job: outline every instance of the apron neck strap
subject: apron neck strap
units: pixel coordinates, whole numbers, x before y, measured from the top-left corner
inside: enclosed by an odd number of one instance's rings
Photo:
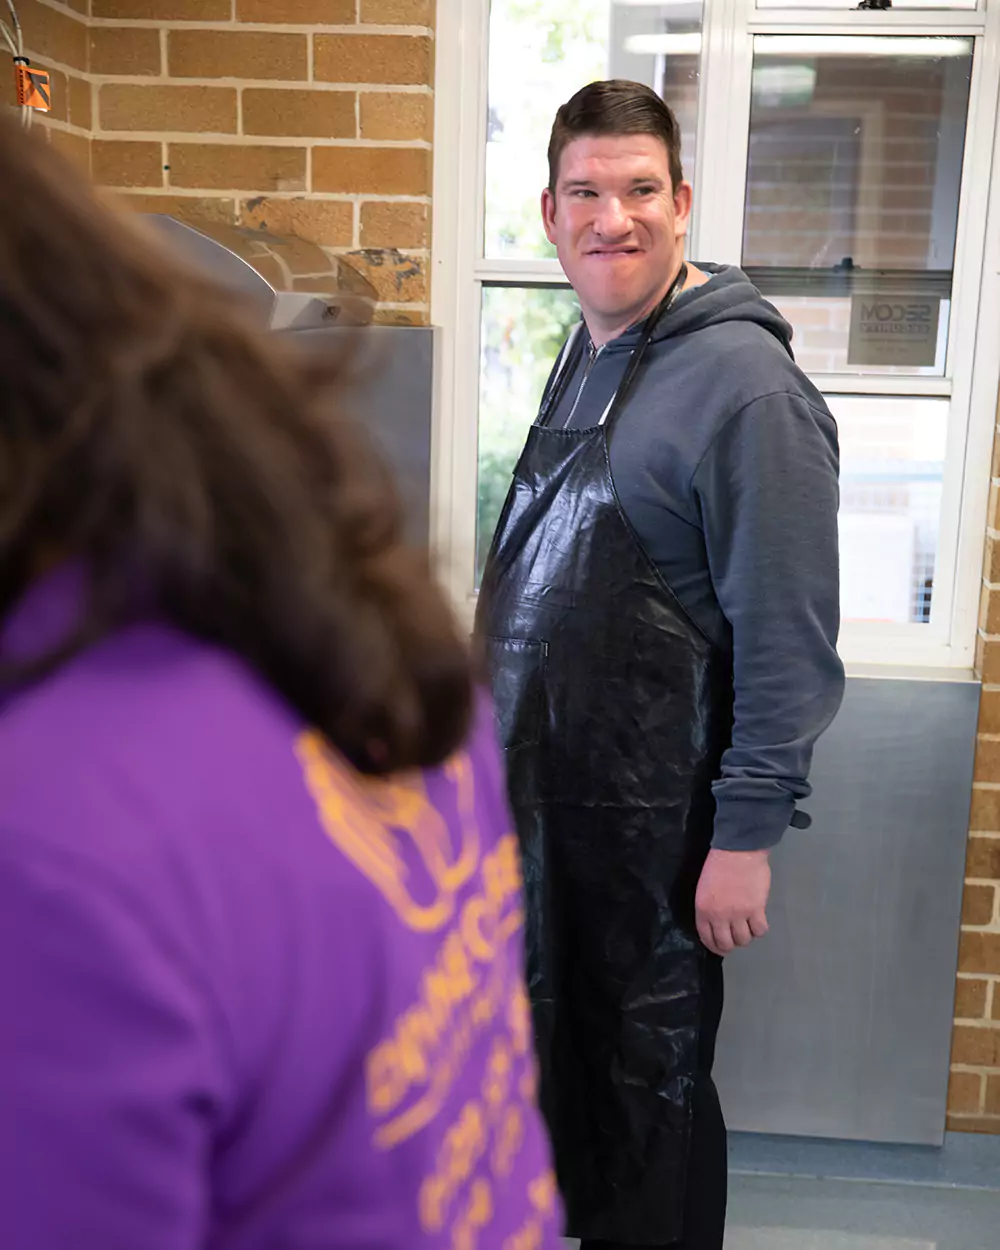
[[[647,349],[662,317],[670,307],[681,290],[687,277],[687,266],[683,262],[678,272],[663,298],[647,319],[640,341],[631,353],[625,372],[599,423],[610,429],[620,412]]]
[[[551,377],[543,395],[536,424],[540,426],[545,426],[558,405],[573,374],[583,349],[584,335],[584,323],[581,318],[572,328],[566,341],[561,350]]]
[[[630,387],[643,356],[662,316],[669,308],[682,289],[687,276],[687,266],[683,263],[663,298],[647,318],[640,341],[633,350],[621,382],[600,419],[599,425],[609,424],[617,415]],[[572,329],[558,357],[554,370],[542,399],[536,425],[546,426],[563,396],[582,354],[584,346],[583,323],[582,319]]]

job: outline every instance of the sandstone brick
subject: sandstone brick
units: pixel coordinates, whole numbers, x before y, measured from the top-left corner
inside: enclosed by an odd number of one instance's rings
[[[427,36],[340,34],[336,35],[320,35],[315,38],[315,76],[319,81],[417,85],[428,84],[432,79],[432,42]]]
[[[984,551],[983,576],[986,580],[992,583],[1000,583],[1000,541],[988,536],[987,535]]]
[[[952,1064],[987,1068],[1000,1066],[1000,1028],[989,1026],[960,1025],[955,1026],[953,1037]]]
[[[108,83],[98,89],[98,110],[102,129],[108,131],[140,130],[154,132],[163,131],[235,133],[237,128],[237,94],[234,87],[219,88],[200,86],[117,84]]]
[[[1000,486],[992,481],[990,490],[988,510],[988,518],[987,523],[990,528],[1000,529]]]
[[[983,1110],[988,1115],[1000,1117],[1000,1074],[987,1076]],[[1000,1132],[1000,1121],[996,1127]]]
[[[79,135],[67,130],[49,130],[49,140],[53,147],[70,161],[83,173],[89,178],[91,174],[90,140],[86,135]]]
[[[995,438],[991,471],[991,477],[996,477],[1000,476],[1000,434]],[[1000,409],[998,409],[998,417],[1000,417]]]
[[[91,83],[71,75],[68,80],[68,105],[69,121],[74,125],[87,130],[93,129],[93,93]]]
[[[161,194],[118,192],[115,198],[118,205],[138,213],[163,214],[196,226],[200,223],[231,224],[236,221],[236,201],[230,198],[186,197]]]
[[[346,260],[367,278],[374,288],[380,301],[396,303],[424,303],[428,298],[428,290],[424,260],[403,254],[395,249],[366,249],[349,253]]]
[[[991,1020],[1000,1022],[1000,987],[1000,983],[994,981],[992,996],[992,1009],[990,1015]]]
[[[50,90],[51,110],[48,116],[63,121],[70,122],[70,79],[68,75],[52,67],[48,67],[50,74]],[[90,129],[79,122],[75,123],[85,129]]]
[[[1000,881],[1000,839],[975,837],[974,834],[969,840],[967,852],[966,877],[975,879]]]
[[[99,26],[89,30],[90,60],[90,71],[96,74],[125,76],[158,75],[161,70],[161,53],[159,32],[154,29],[135,27],[123,27],[119,28]]]
[[[13,74],[7,74],[0,77],[0,100],[5,105],[12,107],[16,106],[17,100],[16,89],[16,85]]]
[[[93,143],[92,161],[94,181],[99,185],[114,187],[152,187],[161,186],[163,181],[163,165],[162,144],[152,141],[144,142],[95,139]]]
[[[983,1091],[984,1081],[980,1074],[966,1072],[951,1072],[949,1081],[947,1101],[947,1111],[953,1114],[967,1114],[974,1115],[981,1114],[983,1110]]]
[[[74,65],[73,69],[87,70],[87,23],[83,14],[78,18],[66,11],[69,7],[65,0],[53,0],[54,4],[66,6],[56,9],[37,0],[18,0],[17,8],[21,21],[21,28],[24,35],[24,50],[32,65],[38,65],[48,68],[49,61],[61,61],[59,46],[50,50],[44,46],[44,37],[55,32],[43,24],[49,20],[49,14],[42,11],[47,8],[58,18],[65,19],[65,24],[57,27],[72,40],[79,40],[79,32],[83,30],[83,45],[84,63],[78,66]],[[13,25],[5,3],[0,3],[0,16],[12,30]]]
[[[90,9],[90,0],[63,0],[67,5],[76,12],[82,15],[89,15]]]
[[[987,974],[1000,976],[1000,934],[981,931],[962,931],[959,949],[959,971],[968,974]]]
[[[982,738],[978,740],[975,761],[975,770],[974,777],[977,782],[1000,782],[1000,741]]]
[[[242,93],[243,132],[252,135],[288,136],[326,138],[356,138],[355,92],[349,91],[262,89],[246,88]]]
[[[304,148],[276,146],[196,144],[171,143],[169,150],[169,181],[172,186],[223,190],[270,191],[305,191],[306,153]]]
[[[991,885],[972,885],[966,884],[964,891],[963,900],[962,921],[963,925],[983,926],[990,925],[993,921],[995,909],[996,888]]]
[[[980,733],[1000,734],[1000,691],[987,691],[982,692],[980,707],[979,728]]]
[[[971,809],[970,828],[975,831],[1000,831],[1000,791],[977,789],[973,791]]]
[[[355,20],[355,0],[237,0],[236,17],[238,21],[274,24],[331,25],[342,25],[353,24]]]
[[[433,133],[433,97],[428,94],[363,92],[359,96],[360,108],[360,133],[362,138],[384,140],[431,140]]]
[[[421,249],[429,246],[430,236],[430,208],[427,204],[391,201],[362,203],[360,219],[360,243],[367,248],[412,248]]]
[[[175,30],[168,33],[168,72],[173,77],[264,79],[305,80],[308,70],[308,43],[305,33],[285,33],[242,31]]]
[[[431,180],[430,151],[423,149],[385,148],[373,147],[318,147],[313,150],[313,190],[323,192],[421,196],[430,194]]]
[[[419,308],[397,309],[378,307],[374,310],[373,319],[374,324],[390,326],[424,326],[429,324],[429,311]]]
[[[360,0],[360,22],[371,24],[432,26],[434,22],[434,0]]]
[[[228,20],[231,15],[231,0],[92,0],[92,16],[99,18],[111,18],[140,20],[191,21],[205,21]]]
[[[978,1020],[984,1018],[986,1013],[988,981],[981,979],[963,978],[957,980],[954,1015],[957,1020]]]
[[[244,202],[241,213],[241,224],[262,229],[277,235],[297,237],[318,245],[331,247],[350,246],[353,241],[353,204],[346,202],[316,200],[300,198],[284,199],[257,197]]]
[[[807,305],[796,309],[795,316],[795,328],[797,333],[801,330],[828,329],[833,328],[830,309],[822,306],[811,306]],[[762,214],[762,220],[770,220],[770,214]],[[752,208],[749,215],[754,216]]]
[[[948,1115],[946,1122],[947,1131],[958,1132],[965,1132],[989,1134],[1000,1134],[1000,1117],[969,1117]]]
[[[928,185],[922,192],[910,188],[892,189],[886,188],[884,195],[879,198],[879,212],[907,213],[909,214],[920,213],[913,231],[918,232],[928,227],[933,206],[933,185]],[[879,213],[874,213],[875,220],[878,221]],[[904,223],[909,218],[905,217],[901,219]]]
[[[24,36],[25,49],[33,59],[50,60],[86,72],[88,53],[87,27],[84,22],[68,14],[42,4],[37,0],[18,0],[17,9]]]
[[[1000,635],[1000,590],[991,591],[984,589],[980,601],[979,629],[990,635]]]

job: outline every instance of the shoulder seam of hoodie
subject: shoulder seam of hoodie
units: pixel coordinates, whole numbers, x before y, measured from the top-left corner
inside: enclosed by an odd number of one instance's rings
[[[687,484],[687,492],[691,492],[696,478],[705,460],[729,425],[753,405],[780,396],[799,401],[818,418],[831,421],[836,429],[836,421],[831,413],[818,408],[805,396],[800,393],[779,389],[755,397],[749,400],[729,415],[712,437],[693,469]]]

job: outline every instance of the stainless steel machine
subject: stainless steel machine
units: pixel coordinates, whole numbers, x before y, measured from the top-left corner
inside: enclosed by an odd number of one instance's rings
[[[352,382],[348,399],[380,445],[395,474],[404,503],[410,537],[425,545],[429,540],[429,522],[434,331],[426,327],[369,326],[376,294],[360,275],[302,240],[283,240],[249,228],[209,224],[196,228],[167,216],[147,215],[145,219],[160,234],[179,258],[235,293],[259,322],[277,333],[292,335],[305,350],[319,352],[348,352]],[[324,294],[279,289],[261,274],[282,263],[283,245],[294,249],[300,271],[306,249],[312,248],[314,273],[310,285],[329,284]]]

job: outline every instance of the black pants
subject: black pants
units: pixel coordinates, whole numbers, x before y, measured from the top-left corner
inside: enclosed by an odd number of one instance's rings
[[[720,1103],[711,1073],[714,1064],[716,1039],[723,1006],[723,983],[722,960],[710,955],[705,988],[705,1013],[702,1027],[698,1074],[692,1096],[692,1118],[688,1170],[684,1204],[683,1239],[662,1250],[722,1250],[724,1238],[728,1169],[726,1128]],[[622,1243],[584,1241],[580,1250],[640,1250]],[[661,1250],[647,1246],[644,1250]]]

